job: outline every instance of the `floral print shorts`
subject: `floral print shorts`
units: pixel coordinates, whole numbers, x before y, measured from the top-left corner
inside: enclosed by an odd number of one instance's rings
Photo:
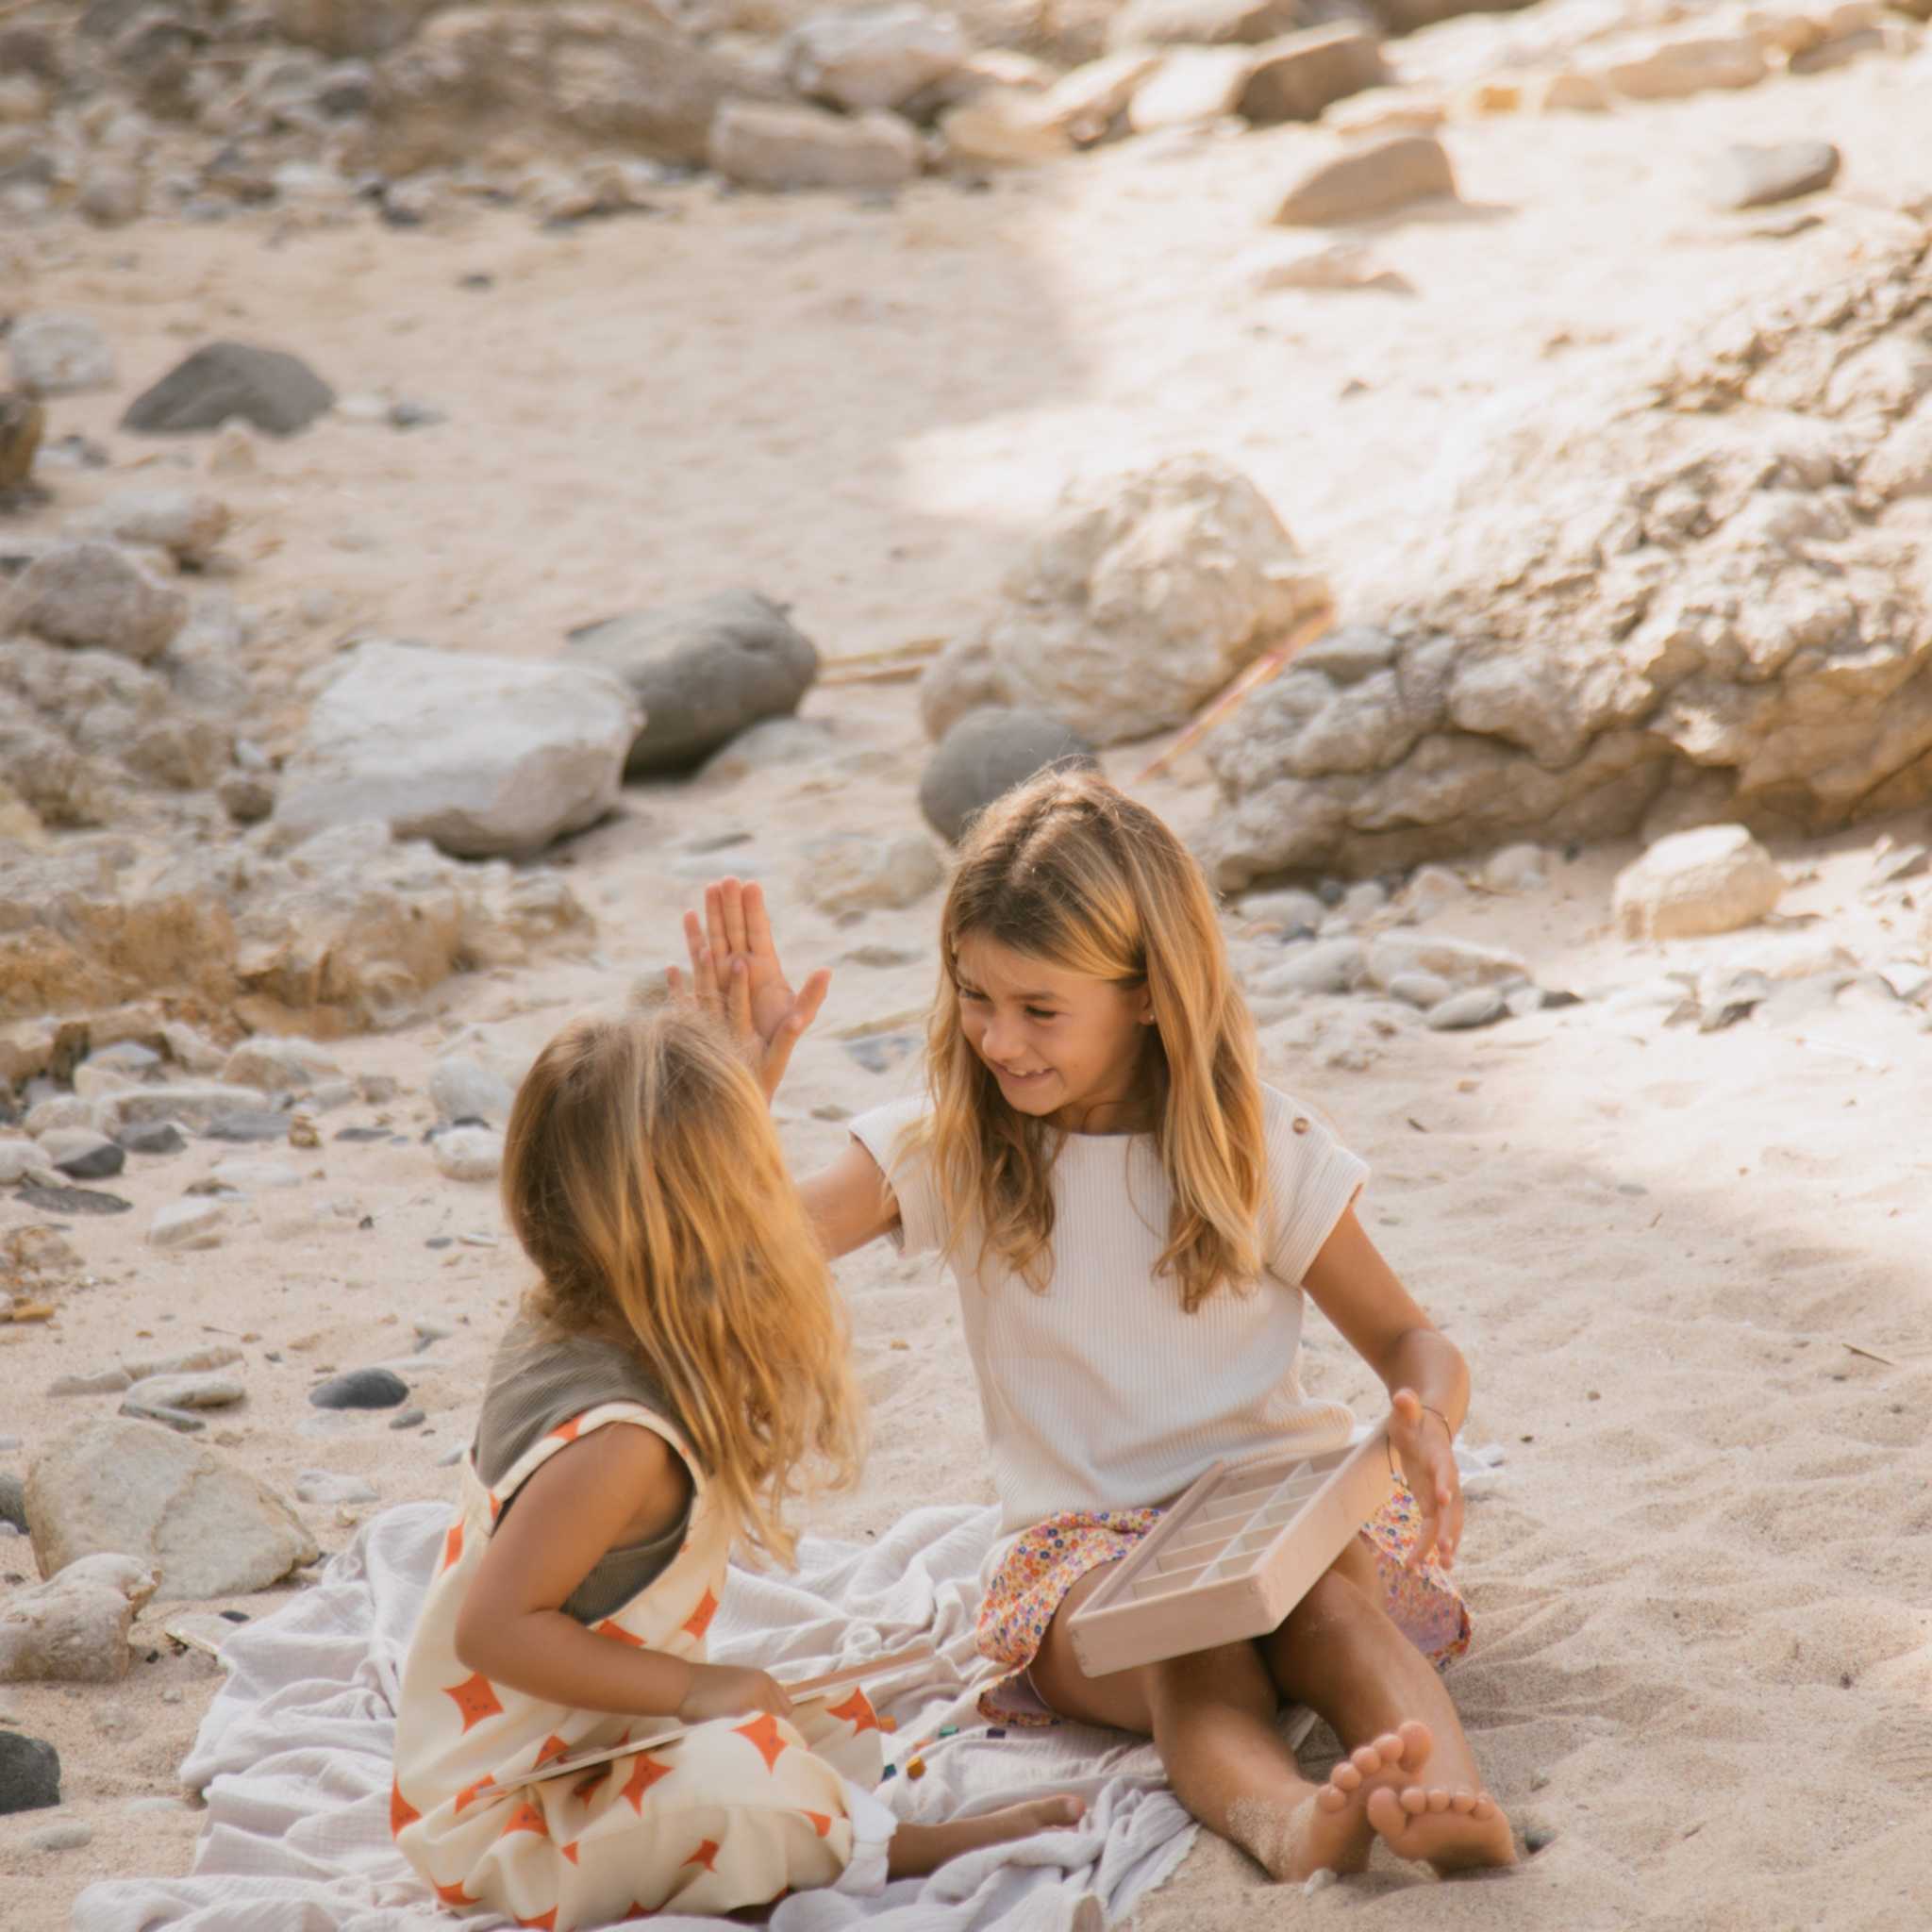
[[[980,1696],[979,1710],[993,1724],[1043,1725],[1059,1722],[1015,1684],[1030,1666],[1057,1612],[1072,1586],[1091,1570],[1124,1557],[1161,1518],[1159,1507],[1139,1507],[1058,1514],[1024,1533],[1006,1556],[985,1593],[977,1618],[976,1640],[980,1653],[1011,1673]],[[1424,1655],[1441,1667],[1468,1650],[1472,1625],[1464,1601],[1447,1574],[1432,1560],[1412,1571],[1404,1566],[1419,1531],[1421,1511],[1399,1477],[1393,1496],[1358,1532],[1374,1556],[1390,1616]]]

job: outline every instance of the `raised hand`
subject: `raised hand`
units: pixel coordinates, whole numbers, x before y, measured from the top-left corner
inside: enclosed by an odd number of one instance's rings
[[[760,887],[729,877],[706,886],[704,922],[693,912],[685,913],[684,928],[691,970],[691,991],[707,1010],[718,1016],[741,1043],[758,1075],[768,1098],[776,1092],[795,1044],[823,1005],[831,978],[824,968],[812,974],[795,993],[786,977],[774,939]],[[687,991],[682,974],[675,967],[667,974],[674,994]]]
[[[1404,1387],[1393,1391],[1389,1424],[1390,1441],[1400,1458],[1407,1483],[1423,1515],[1416,1543],[1407,1559],[1408,1568],[1418,1568],[1432,1555],[1443,1569],[1452,1567],[1464,1523],[1464,1505],[1449,1424],[1438,1410],[1424,1407],[1416,1391]]]

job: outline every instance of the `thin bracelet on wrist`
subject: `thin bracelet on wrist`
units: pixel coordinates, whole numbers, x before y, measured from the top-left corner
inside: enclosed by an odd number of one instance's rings
[[[1424,1412],[1434,1416],[1442,1423],[1453,1445],[1457,1431],[1442,1412],[1426,1404],[1418,1405]]]

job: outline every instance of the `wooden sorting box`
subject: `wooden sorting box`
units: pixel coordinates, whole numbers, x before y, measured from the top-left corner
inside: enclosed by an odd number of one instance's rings
[[[1346,1445],[1312,1456],[1291,1453],[1215,1464],[1172,1506],[1155,1528],[1072,1618],[1069,1630],[1083,1673],[1095,1677],[1274,1630],[1393,1491],[1395,1465],[1385,1425]]]

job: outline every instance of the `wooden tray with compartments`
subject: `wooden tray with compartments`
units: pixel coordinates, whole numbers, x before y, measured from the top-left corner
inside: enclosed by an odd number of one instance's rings
[[[1393,1491],[1395,1463],[1384,1426],[1344,1446],[1307,1456],[1291,1452],[1215,1464],[1172,1505],[1155,1528],[1073,1616],[1068,1630],[1084,1674],[1097,1676],[1267,1633],[1278,1625]]]

